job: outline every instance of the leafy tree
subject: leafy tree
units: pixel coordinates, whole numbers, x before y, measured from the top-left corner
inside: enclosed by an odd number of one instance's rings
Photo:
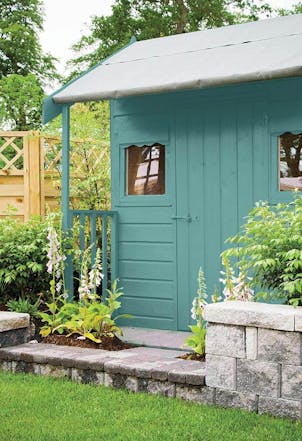
[[[247,21],[257,20],[260,14],[269,15],[272,11],[271,7],[263,0],[258,1],[252,0],[116,0],[112,8],[111,16],[92,17],[88,34],[83,36],[73,47],[75,54],[80,54],[69,63],[74,69],[73,76],[86,68],[95,64],[129,42],[132,35],[140,40],[194,31]]]
[[[55,60],[51,55],[43,53],[42,48],[39,41],[38,34],[43,28],[43,14],[40,0],[1,0],[0,31],[0,78],[13,74],[17,74],[25,76],[31,73],[36,75],[40,81],[43,81],[56,78],[57,76],[54,65]]]
[[[110,209],[110,156],[109,147],[110,143],[109,118],[109,105],[108,101],[101,101],[90,103],[77,103],[71,107],[71,169],[70,192],[73,208],[90,209]],[[59,133],[61,126],[61,118],[58,117],[47,125],[45,129],[45,136],[55,136]],[[60,186],[60,179],[54,185]]]
[[[0,79],[0,125],[7,126],[7,125],[16,130],[24,130],[35,129],[39,127],[41,123],[41,115],[42,101],[44,97],[44,93],[37,77],[33,74],[28,74],[24,76],[16,74],[11,74]]]
[[[48,82],[58,77],[54,64],[55,60],[51,55],[43,53],[38,34],[43,28],[43,13],[40,0],[1,0],[0,29],[0,127],[18,130],[26,130],[38,128],[41,123],[42,101],[44,93],[43,86]]]

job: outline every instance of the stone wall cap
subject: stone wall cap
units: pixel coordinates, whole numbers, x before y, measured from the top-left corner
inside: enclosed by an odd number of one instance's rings
[[[279,330],[288,331],[297,331],[302,332],[302,307],[294,307],[289,305],[267,304],[268,303],[252,302],[229,301],[206,305],[204,313],[204,318],[207,322],[242,326],[257,327]]]
[[[0,311],[0,332],[3,332],[12,330],[17,329],[24,328],[28,327],[30,322],[30,318],[29,314],[25,313],[18,313],[14,312]]]

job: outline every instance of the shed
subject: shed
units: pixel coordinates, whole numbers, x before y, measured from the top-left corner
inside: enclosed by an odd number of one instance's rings
[[[220,255],[227,237],[237,232],[242,221],[256,201],[265,200],[272,204],[290,199],[292,188],[302,188],[302,164],[301,160],[302,138],[302,15],[294,15],[227,27],[136,42],[132,40],[129,45],[62,88],[46,99],[44,105],[44,122],[63,112],[63,210],[66,229],[70,221],[68,185],[69,107],[75,102],[91,100],[110,99],[111,117],[112,210],[118,214],[118,223],[115,270],[124,288],[123,309],[134,316],[131,325],[153,328],[186,330],[190,319],[191,302],[196,293],[198,268],[202,266],[206,275],[209,292],[219,285],[220,269]]]

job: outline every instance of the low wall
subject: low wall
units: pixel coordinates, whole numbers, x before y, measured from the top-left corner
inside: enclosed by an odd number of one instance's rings
[[[144,392],[195,401],[199,403],[241,409],[299,420],[302,420],[302,308],[295,308],[288,306],[238,302],[228,302],[208,305],[205,311],[205,317],[208,322],[206,342],[206,363],[178,359],[182,352],[140,347],[113,352],[36,343],[21,344],[29,339],[29,320],[27,314],[0,313],[0,345],[9,347],[0,349],[0,370],[16,372],[29,372],[34,374],[69,378],[79,382],[101,384],[115,388],[124,388],[134,392]]]
[[[17,313],[12,312],[0,311],[0,347],[6,347],[18,345],[28,342],[30,339],[30,318],[29,314]]]
[[[302,308],[294,308],[290,306],[243,302],[226,302],[207,305],[205,312],[205,319],[208,323],[206,342],[206,385],[216,389],[216,403],[226,407],[238,407],[260,413],[267,413],[277,416],[301,419],[302,411]]]

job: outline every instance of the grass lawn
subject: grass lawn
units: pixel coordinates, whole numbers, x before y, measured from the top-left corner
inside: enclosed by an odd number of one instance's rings
[[[302,441],[302,424],[230,409],[225,410],[171,399],[143,394],[131,394],[125,391],[119,391],[97,386],[76,384],[69,381],[25,375],[0,373],[0,441],[66,441],[122,441],[153,440],[164,441],[168,440],[193,441],[270,441]]]

